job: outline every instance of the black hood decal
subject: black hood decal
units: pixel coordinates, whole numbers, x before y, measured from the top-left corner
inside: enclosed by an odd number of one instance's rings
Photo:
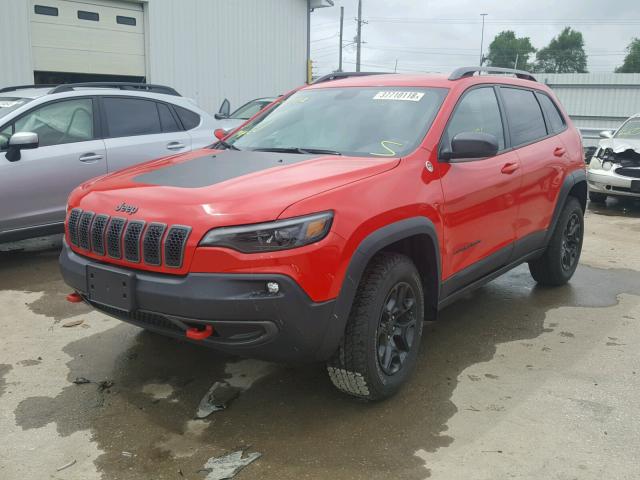
[[[209,186],[252,173],[280,166],[293,164],[319,157],[318,155],[295,154],[266,152],[226,150],[212,155],[206,155],[173,165],[168,166],[134,177],[133,181],[146,184],[187,188],[199,188]]]

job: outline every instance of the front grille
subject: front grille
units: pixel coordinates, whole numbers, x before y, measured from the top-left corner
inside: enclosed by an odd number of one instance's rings
[[[69,216],[68,223],[68,228],[70,240],[72,244],[78,246],[78,224],[82,213],[82,209],[76,208],[71,211]]]
[[[165,239],[164,258],[166,266],[175,268],[179,268],[182,264],[185,245],[191,230],[190,227],[182,226],[172,226],[169,230]]]
[[[628,177],[635,178],[640,178],[640,168],[629,168],[623,167],[615,170],[616,174]]]
[[[165,330],[173,331],[179,333],[184,333],[184,330],[161,315],[149,312],[139,311],[127,312],[119,309],[89,301],[92,306],[98,310],[122,320],[128,320],[134,323],[136,323]]]
[[[77,234],[78,238],[78,243],[79,247],[86,250],[90,250],[90,229],[94,214],[93,212],[84,212],[81,216],[79,221]]]
[[[105,255],[104,240],[104,235],[105,231],[109,218],[107,215],[102,214],[96,216],[91,230],[91,243],[92,251],[100,255]]]
[[[110,217],[104,214],[96,214],[77,208],[70,212],[67,223],[70,241],[74,245],[101,256],[106,255],[115,259],[122,259],[132,263],[139,263],[143,262],[148,265],[178,268],[182,266],[185,248],[191,231],[191,227],[180,225],[173,225],[168,228],[164,223],[151,223],[147,226],[145,221],[139,220],[129,220],[119,217]]]
[[[151,223],[146,230],[143,242],[143,250],[144,262],[150,265],[154,265],[159,266],[161,263],[161,249],[162,239],[166,226],[167,225],[156,223]]]
[[[113,258],[120,259],[122,256],[121,242],[122,234],[126,221],[124,218],[111,218],[107,231],[106,238],[108,255]]]
[[[126,229],[124,237],[124,256],[126,260],[135,263],[140,263],[140,239],[145,225],[144,221],[135,220],[129,222]]]

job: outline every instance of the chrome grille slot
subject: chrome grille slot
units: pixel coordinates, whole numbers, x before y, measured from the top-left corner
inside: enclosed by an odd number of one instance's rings
[[[95,217],[91,230],[91,243],[92,251],[100,255],[105,255],[104,236],[107,224],[109,220],[109,215],[100,214]]]
[[[146,264],[157,266],[161,266],[161,252],[162,238],[166,228],[166,224],[156,223],[151,223],[147,228],[143,240],[143,257]]]
[[[145,223],[145,221],[135,220],[128,223],[124,236],[124,256],[126,260],[135,263],[140,263],[140,242]]]
[[[78,224],[82,213],[82,209],[74,208],[69,215],[68,222],[68,229],[70,240],[72,244],[78,246]]]
[[[90,229],[94,214],[93,212],[84,212],[80,217],[77,230],[78,242],[79,247],[86,250],[90,250]]]
[[[110,257],[118,259],[122,258],[122,251],[121,244],[122,232],[126,223],[125,219],[116,217],[111,219],[107,228],[106,239],[107,252]]]
[[[179,268],[183,265],[182,264],[186,243],[190,233],[191,229],[190,227],[175,225],[170,227],[165,239],[164,246],[164,259],[166,267]]]

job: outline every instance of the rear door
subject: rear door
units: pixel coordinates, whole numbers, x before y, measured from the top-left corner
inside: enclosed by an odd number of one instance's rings
[[[96,101],[90,97],[75,97],[71,99],[55,101],[36,107],[10,123],[1,127],[2,131],[11,134],[19,132],[33,132],[39,135],[39,148],[21,151],[21,159],[10,163],[6,158],[6,147],[0,153],[0,230],[5,231],[56,224],[64,221],[67,198],[73,189],[87,180],[106,173],[105,149],[104,142],[99,137],[95,113]]]
[[[518,207],[516,229],[517,245],[513,255],[518,258],[544,245],[545,234],[550,222],[562,183],[567,157],[566,149],[558,133],[566,129],[566,125],[550,98],[544,94],[521,88],[501,86],[499,90],[504,104],[510,128],[512,144],[516,150],[522,173],[522,187],[517,198]]]
[[[105,144],[107,151],[107,162],[109,173],[114,171],[147,161],[191,150],[191,136],[183,130],[180,122],[174,110],[169,104],[158,101],[127,96],[106,96],[101,98],[102,109],[105,126]]]
[[[443,264],[443,296],[450,294],[469,283],[506,264],[510,256],[515,234],[515,225],[517,210],[516,197],[521,181],[517,155],[508,149],[507,137],[501,109],[493,86],[481,86],[467,91],[458,103],[450,119],[441,142],[450,142],[455,135],[464,132],[482,132],[494,135],[498,139],[500,151],[495,157],[450,161],[442,165],[444,173],[441,179],[444,198],[446,260]]]

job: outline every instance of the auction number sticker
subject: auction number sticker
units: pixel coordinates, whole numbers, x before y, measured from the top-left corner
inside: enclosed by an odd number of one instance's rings
[[[419,102],[425,94],[423,92],[399,91],[380,91],[372,98],[375,100],[387,100],[404,101],[408,101]]]
[[[19,105],[24,102],[22,100],[18,100],[16,101],[0,101],[0,108],[7,108]]]

